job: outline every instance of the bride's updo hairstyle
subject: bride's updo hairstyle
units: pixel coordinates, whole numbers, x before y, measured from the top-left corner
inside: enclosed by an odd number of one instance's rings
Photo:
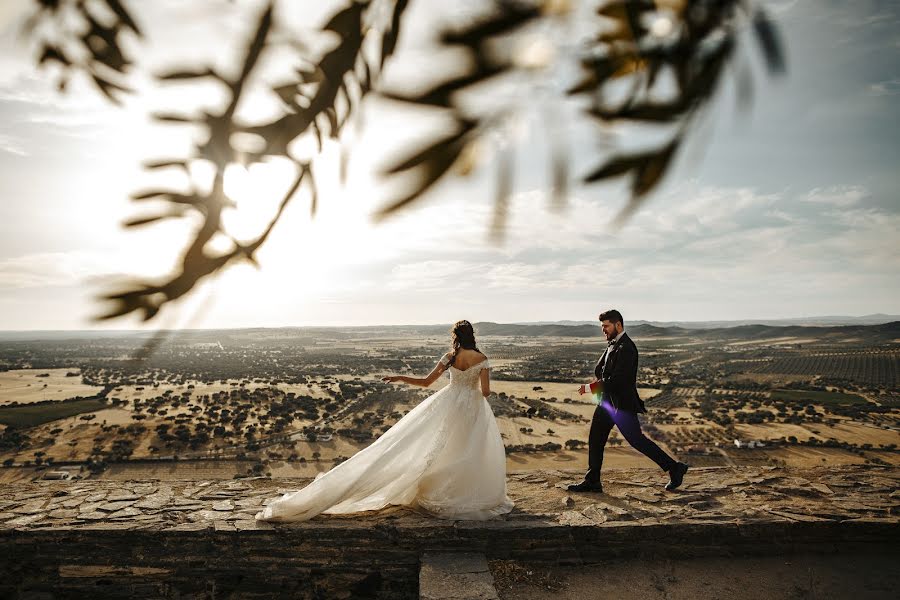
[[[467,349],[479,351],[476,345],[473,325],[466,320],[460,320],[454,324],[451,330],[451,342],[452,346],[451,357],[451,364],[455,361],[456,355],[460,349]]]

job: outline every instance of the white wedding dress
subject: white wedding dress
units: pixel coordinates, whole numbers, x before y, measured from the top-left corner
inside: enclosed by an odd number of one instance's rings
[[[481,395],[479,381],[481,371],[491,367],[485,360],[463,371],[449,366],[450,383],[420,403],[371,445],[317,478],[305,488],[272,501],[255,519],[276,522],[304,521],[320,514],[343,514],[376,510],[392,504],[422,509],[437,517],[449,519],[482,520],[510,512],[513,504],[506,494],[506,461],[504,448],[496,421],[488,403]],[[441,360],[446,365],[450,360],[446,354]]]

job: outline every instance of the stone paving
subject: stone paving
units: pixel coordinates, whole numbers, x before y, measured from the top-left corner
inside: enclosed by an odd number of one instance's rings
[[[665,476],[656,470],[608,470],[604,480],[605,494],[578,494],[565,491],[565,484],[578,481],[580,472],[552,470],[508,474],[508,493],[517,505],[513,512],[498,520],[525,524],[530,520],[576,527],[615,527],[675,523],[840,522],[857,521],[900,524],[900,469],[893,467],[845,466],[807,469],[759,467],[720,467],[691,469],[681,490],[664,492]],[[250,478],[233,480],[193,481],[105,481],[101,480],[49,481],[7,485],[0,488],[0,531],[32,531],[52,529],[191,531],[237,531],[320,526],[330,520],[370,527],[385,522],[423,526],[440,521],[408,509],[396,507],[370,514],[349,516],[321,516],[306,524],[273,525],[254,521],[254,516],[264,504],[286,492],[300,488],[309,480]]]

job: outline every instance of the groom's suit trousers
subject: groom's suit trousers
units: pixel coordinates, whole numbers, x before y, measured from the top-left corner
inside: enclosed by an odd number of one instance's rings
[[[604,449],[613,426],[615,425],[629,444],[652,460],[666,472],[677,462],[669,456],[654,442],[645,436],[642,430],[636,413],[614,408],[606,397],[596,408],[592,420],[589,436],[589,469],[584,480],[594,483],[599,483],[603,457]]]

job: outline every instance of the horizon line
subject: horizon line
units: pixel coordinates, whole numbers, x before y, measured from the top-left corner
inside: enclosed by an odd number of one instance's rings
[[[318,329],[397,327],[437,327],[453,325],[451,321],[443,323],[386,323],[362,325],[358,324],[292,325],[227,326],[219,327],[189,327],[174,329],[155,329],[151,328],[139,329],[90,328],[50,329],[0,329],[0,333],[54,333],[58,332],[121,333],[145,333],[179,331],[204,331],[266,329]],[[696,320],[626,319],[625,323],[683,323],[687,324],[724,323],[764,324],[753,321],[786,321],[836,319],[860,319],[882,317],[889,319],[883,323],[900,320],[900,314],[878,313],[870,313],[862,315],[825,315],[793,317],[746,318]],[[570,319],[544,320],[507,322],[491,321],[477,321],[472,324],[487,323],[502,325],[548,325],[575,326],[566,323],[588,324],[593,321]]]

